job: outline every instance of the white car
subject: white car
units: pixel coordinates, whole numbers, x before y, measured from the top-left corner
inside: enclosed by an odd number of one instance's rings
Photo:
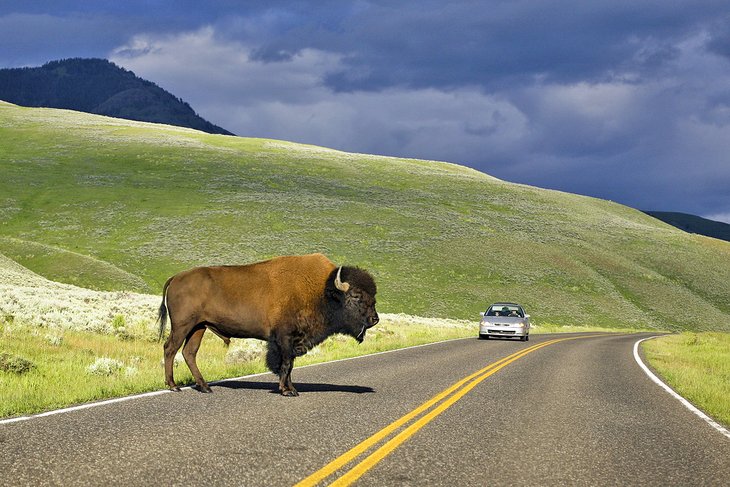
[[[481,312],[482,319],[480,323],[479,334],[479,339],[487,339],[491,337],[518,337],[523,341],[528,341],[530,328],[529,315],[525,314],[524,309],[520,305],[513,303],[495,303],[485,312]]]

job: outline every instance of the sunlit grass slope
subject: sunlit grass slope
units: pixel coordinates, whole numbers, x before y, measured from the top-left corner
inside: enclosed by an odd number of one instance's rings
[[[665,329],[730,330],[730,243],[684,233],[640,212],[611,202],[504,182],[465,167],[452,164],[354,154],[286,142],[210,135],[192,130],[120,120],[61,110],[23,108],[0,102],[0,252],[43,276],[96,289],[158,293],[167,276],[193,265],[244,263],[282,254],[324,252],[338,263],[355,264],[371,269],[379,285],[379,309],[435,317],[474,318],[492,301],[509,300],[524,303],[536,322],[584,325],[654,327]]]
[[[708,332],[702,333],[687,332],[680,334],[669,335],[643,342],[642,347],[652,367],[657,370],[666,382],[681,395],[726,426],[730,427],[730,367],[730,334]]]

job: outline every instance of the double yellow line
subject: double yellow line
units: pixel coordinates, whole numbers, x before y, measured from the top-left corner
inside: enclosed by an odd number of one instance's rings
[[[583,337],[570,337],[551,340],[532,346],[508,356],[491,364],[457,382],[404,416],[382,429],[314,473],[297,483],[294,487],[308,487],[316,485],[365,453],[371,448],[399,429],[436,405],[432,410],[422,416],[374,451],[329,485],[334,486],[349,486],[409,438],[455,403],[481,382],[513,362],[539,349],[559,342]]]

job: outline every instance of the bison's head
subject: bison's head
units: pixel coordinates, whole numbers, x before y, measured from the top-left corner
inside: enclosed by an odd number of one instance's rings
[[[375,308],[376,285],[371,275],[365,270],[354,267],[340,267],[332,272],[328,280],[325,294],[334,324],[339,328],[337,331],[351,336],[361,343],[364,338],[366,330],[378,323],[379,318]]]

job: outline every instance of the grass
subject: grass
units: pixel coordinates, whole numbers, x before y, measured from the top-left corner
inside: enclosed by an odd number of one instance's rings
[[[277,255],[323,252],[336,262],[369,268],[379,283],[379,309],[429,317],[475,319],[492,301],[520,301],[534,317],[535,323],[682,330],[730,329],[730,303],[727,299],[727,284],[730,280],[730,243],[685,233],[633,209],[607,201],[505,182],[455,164],[355,154],[278,141],[209,135],[187,129],[120,120],[61,110],[27,108],[0,104],[0,253],[52,280],[104,291],[131,291],[157,294],[168,276],[194,265],[246,263]],[[702,321],[683,318],[702,315]]]
[[[80,403],[163,389],[162,344],[151,338],[153,330],[121,339],[117,336],[83,331],[51,329],[0,321],[0,418],[30,414]],[[474,336],[474,324],[445,319],[437,323],[401,315],[385,315],[378,327],[369,331],[366,340],[360,345],[350,338],[339,336],[332,337],[296,361],[297,365],[304,365],[455,338]],[[221,340],[207,333],[198,355],[198,363],[205,378],[209,381],[267,371],[263,360],[264,342],[253,340],[235,340],[227,350]],[[189,385],[194,383],[185,362],[178,356],[175,368],[175,377],[178,384]],[[272,385],[277,379],[271,374]]]
[[[676,391],[706,413],[727,427],[730,427],[730,333],[707,332],[701,333],[686,332],[679,334],[666,336],[642,342],[643,350],[651,367]]]

